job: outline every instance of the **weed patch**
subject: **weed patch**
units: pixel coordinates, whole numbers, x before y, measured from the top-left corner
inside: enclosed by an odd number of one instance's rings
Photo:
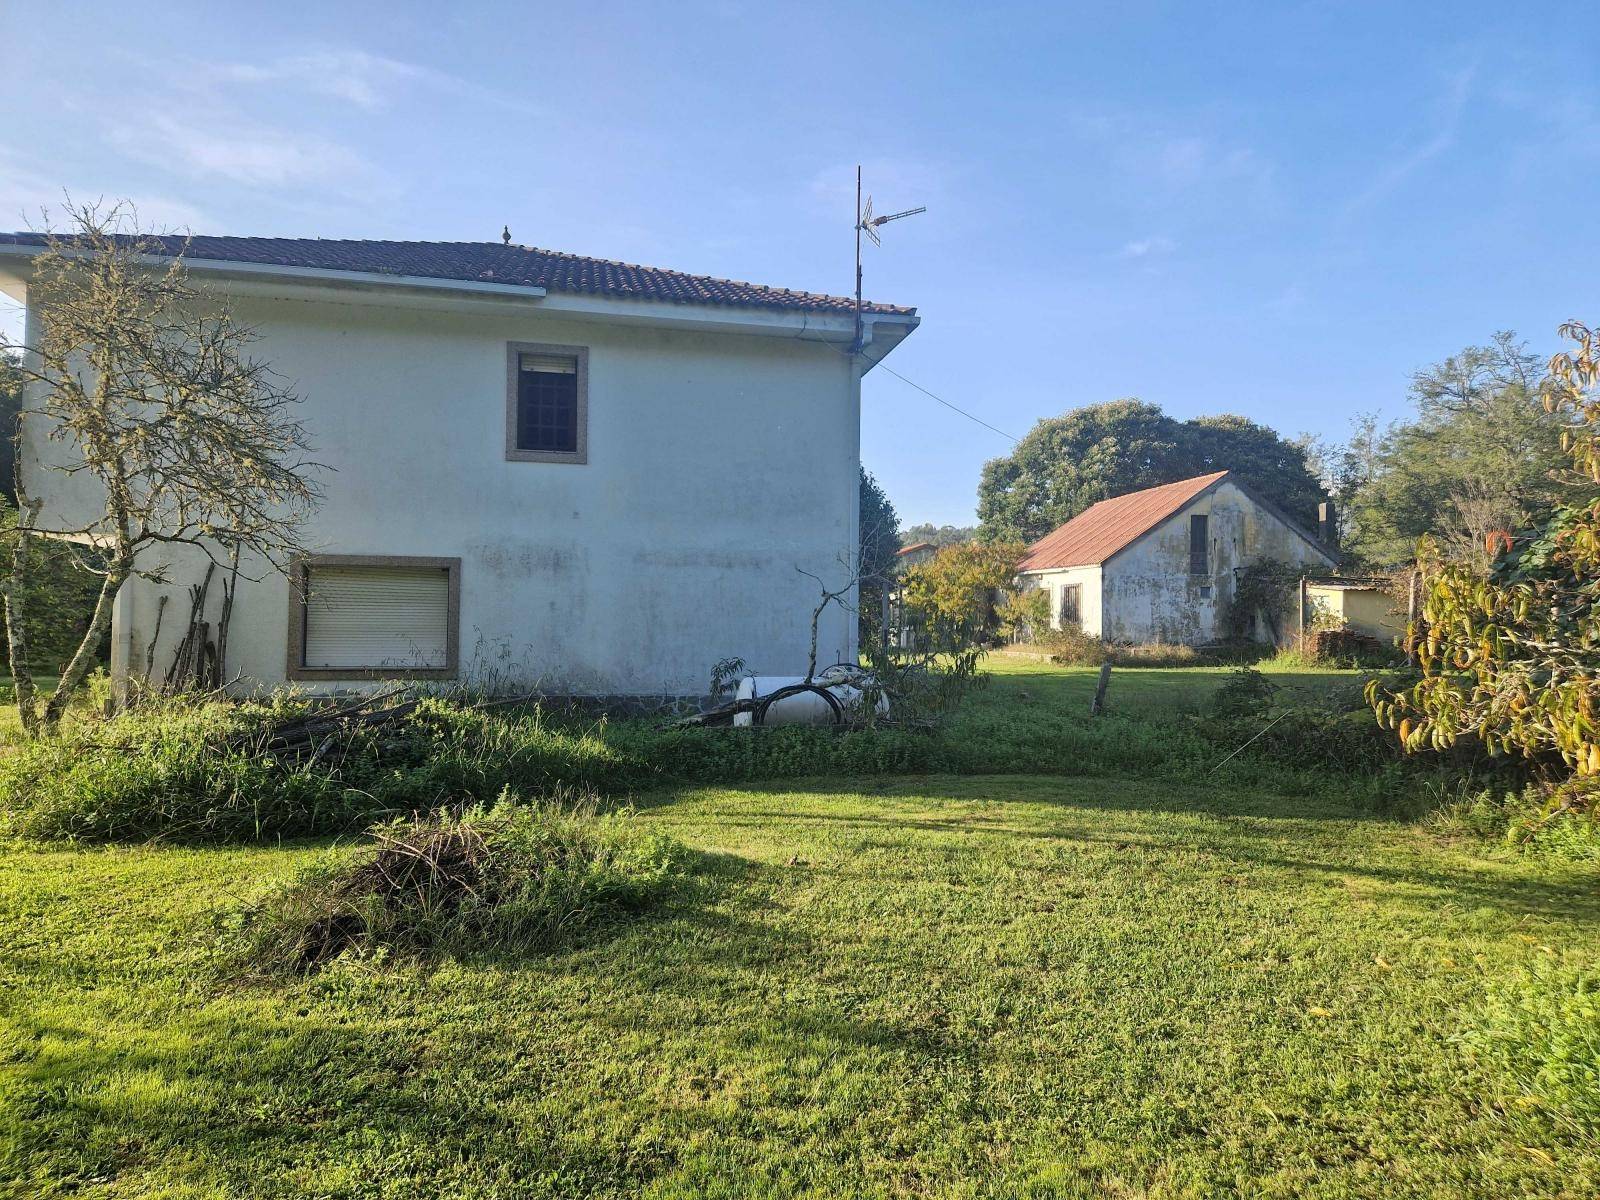
[[[373,830],[361,848],[336,850],[295,880],[242,911],[223,918],[219,926],[226,957],[246,971],[267,975],[307,975],[346,955],[364,960],[529,952],[555,947],[660,902],[686,879],[687,850],[663,834],[639,831],[620,816],[596,817],[592,803],[572,805],[549,799],[526,804],[504,797],[493,806],[388,823]]]

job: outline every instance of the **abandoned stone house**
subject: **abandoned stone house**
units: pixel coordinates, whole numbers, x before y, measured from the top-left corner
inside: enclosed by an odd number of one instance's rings
[[[1334,549],[1257,494],[1235,475],[1226,470],[1102,500],[1030,546],[1018,570],[1023,587],[1048,590],[1052,628],[1077,627],[1090,636],[1121,643],[1162,642],[1197,645],[1220,639],[1238,571],[1255,562],[1272,559],[1319,574],[1337,565]],[[1256,613],[1251,634],[1259,641],[1279,640],[1293,633],[1292,623]]]

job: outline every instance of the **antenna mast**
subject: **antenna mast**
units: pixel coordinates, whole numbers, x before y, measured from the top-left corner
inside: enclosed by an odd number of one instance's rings
[[[862,308],[863,304],[861,237],[864,232],[875,245],[882,245],[878,230],[885,223],[926,212],[925,205],[881,216],[874,216],[872,197],[867,195],[864,207],[862,200],[862,169],[858,163],[856,189],[855,249],[855,286],[854,337],[851,350],[852,355],[859,354],[863,348]]]

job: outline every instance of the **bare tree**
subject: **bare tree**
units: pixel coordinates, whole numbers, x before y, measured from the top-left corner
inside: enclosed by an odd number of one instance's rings
[[[280,568],[295,551],[318,494],[303,428],[293,414],[299,399],[265,364],[248,356],[255,333],[235,320],[227,304],[190,280],[180,249],[138,232],[131,208],[70,207],[71,233],[51,236],[34,260],[29,289],[31,344],[20,347],[27,386],[15,433],[18,518],[9,571],[0,581],[12,674],[22,726],[31,735],[52,729],[95,662],[110,624],[113,598],[134,575],[162,581],[162,566],[150,563],[151,552],[174,546],[193,547],[227,568],[243,560]],[[33,686],[23,628],[30,591],[30,545],[38,538],[64,539],[78,547],[85,566],[102,579],[91,622],[50,697],[43,699]],[[71,516],[59,505],[46,506],[33,472],[69,476],[74,494],[95,497],[92,516]],[[49,442],[63,444],[64,452],[46,453]]]

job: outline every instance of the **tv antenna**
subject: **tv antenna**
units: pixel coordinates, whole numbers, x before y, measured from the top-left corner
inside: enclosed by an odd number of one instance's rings
[[[874,245],[882,245],[878,228],[890,222],[925,212],[927,207],[923,206],[883,215],[874,215],[872,197],[867,195],[863,206],[862,191],[862,171],[859,164],[857,171],[855,239],[855,279],[856,283],[855,304],[855,328],[851,354],[859,354],[863,347],[862,304],[862,270],[861,237],[864,232]]]

